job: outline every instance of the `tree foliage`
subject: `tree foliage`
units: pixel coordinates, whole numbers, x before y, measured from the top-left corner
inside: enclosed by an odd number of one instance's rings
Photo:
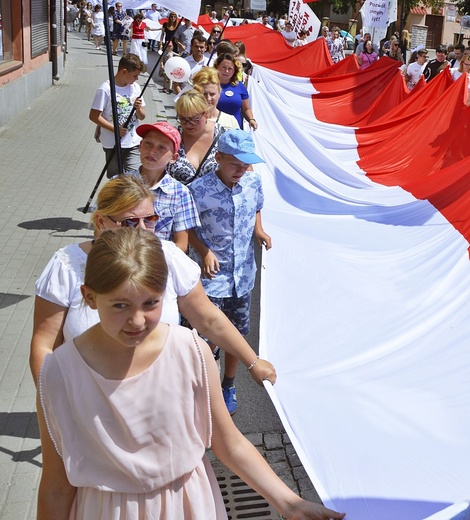
[[[470,0],[460,0],[456,2],[457,10],[458,8],[460,14],[464,15],[465,14],[470,14]]]
[[[310,5],[316,12],[320,6],[331,6],[334,13],[341,14],[351,13],[352,15],[356,15],[359,11],[362,4],[365,0],[358,1],[356,0],[321,0]],[[406,20],[412,8],[420,6],[427,7],[437,10],[443,7],[445,1],[441,0],[398,0],[398,14],[404,12]],[[470,12],[470,0],[459,0],[457,4],[460,11],[459,3],[467,10],[460,12]]]

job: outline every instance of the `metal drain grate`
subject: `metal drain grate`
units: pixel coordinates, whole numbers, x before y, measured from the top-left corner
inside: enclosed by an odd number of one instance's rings
[[[265,499],[252,489],[237,476],[222,464],[218,461],[212,461],[212,465],[222,494],[229,520],[255,519],[268,520],[278,520],[282,519],[281,515],[273,508],[271,507]]]

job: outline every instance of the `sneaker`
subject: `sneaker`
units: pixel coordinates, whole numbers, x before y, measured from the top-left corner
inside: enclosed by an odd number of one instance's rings
[[[238,404],[237,405],[236,390],[235,386],[230,387],[226,387],[222,386],[223,397],[228,410],[230,414],[231,415],[232,415],[236,412]]]

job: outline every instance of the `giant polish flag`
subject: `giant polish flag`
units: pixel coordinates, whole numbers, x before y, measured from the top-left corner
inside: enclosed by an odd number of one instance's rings
[[[276,385],[266,385],[306,470],[325,504],[347,514],[347,520],[464,520],[470,496],[470,154],[470,107],[466,107],[467,77],[452,82],[447,71],[434,80],[409,92],[395,63],[383,58],[364,72],[357,71],[355,56],[302,78],[301,58],[293,49],[291,64],[274,62],[271,68],[257,65],[249,86],[251,104],[260,128],[254,134],[257,152],[267,163],[255,168],[262,173],[265,196],[263,226],[273,239],[273,248],[262,257],[260,355],[274,363],[279,376]],[[306,61],[315,50],[322,56],[322,48],[310,44]],[[276,70],[290,66],[297,75]]]

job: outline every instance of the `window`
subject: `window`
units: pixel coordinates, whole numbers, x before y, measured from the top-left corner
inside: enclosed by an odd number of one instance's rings
[[[11,7],[12,0],[0,0],[0,62],[4,61],[13,60],[12,32]]]
[[[33,58],[48,51],[48,22],[49,18],[48,7],[48,2],[41,0],[31,0],[31,54]],[[57,7],[60,8],[61,2],[57,2]]]

